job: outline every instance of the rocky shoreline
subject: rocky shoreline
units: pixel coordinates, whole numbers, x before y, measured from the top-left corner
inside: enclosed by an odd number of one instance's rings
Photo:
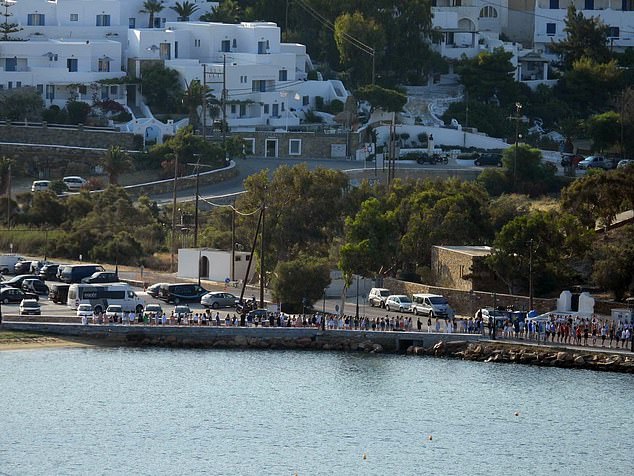
[[[626,373],[634,373],[634,352],[630,355],[585,349],[563,349],[558,347],[540,346],[528,346],[516,343],[498,342],[494,343],[488,342],[477,343],[456,341],[452,342],[439,341],[431,347],[410,346],[407,350],[407,354],[414,355],[455,358],[472,361],[504,363],[511,363],[549,367],[580,369]]]

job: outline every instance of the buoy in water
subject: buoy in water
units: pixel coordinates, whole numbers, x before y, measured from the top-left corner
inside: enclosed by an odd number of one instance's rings
[[[520,415],[520,413],[519,412],[515,412],[515,414],[514,414],[516,417]]]
[[[367,458],[367,457],[366,453],[363,453],[363,460],[366,460]]]
[[[429,435],[428,438],[429,441],[432,441],[433,437],[432,439],[432,435]]]

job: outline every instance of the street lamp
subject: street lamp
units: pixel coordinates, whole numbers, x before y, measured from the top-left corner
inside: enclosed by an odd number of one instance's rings
[[[515,143],[515,154],[513,168],[513,184],[515,187],[516,179],[516,172],[517,164],[518,148],[519,138],[521,137],[519,134],[519,125],[520,115],[522,107],[522,104],[518,102],[515,103],[516,111],[516,115],[515,120],[516,120]]]

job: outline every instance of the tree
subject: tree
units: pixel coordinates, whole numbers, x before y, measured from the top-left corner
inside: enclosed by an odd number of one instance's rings
[[[159,112],[173,112],[179,109],[181,103],[182,93],[182,89],[179,78],[179,74],[176,70],[164,67],[162,64],[153,63],[145,65],[142,69],[141,87],[146,101],[151,108],[155,108]]]
[[[568,7],[564,30],[567,35],[565,39],[558,42],[552,42],[550,46],[553,52],[557,53],[561,56],[564,69],[570,70],[575,62],[583,58],[587,58],[597,63],[606,63],[610,58],[610,52],[607,44],[609,27],[603,23],[599,17],[594,17],[586,18],[581,11],[577,11],[573,3],[570,3]]]
[[[591,254],[593,265],[592,277],[598,285],[613,292],[616,300],[621,300],[628,291],[631,295],[634,291],[634,225],[627,225],[621,229],[608,240],[598,241],[593,248]]]
[[[200,117],[198,112],[198,108],[201,107],[206,100],[210,90],[198,80],[193,80],[188,84],[186,84],[186,88],[182,97],[182,101],[183,107],[188,111],[189,123],[196,131],[198,129],[200,122]]]
[[[156,14],[161,12],[165,8],[163,0],[145,0],[143,4],[143,8],[138,13],[145,13],[149,14],[148,28],[154,28],[154,18]]]
[[[273,298],[278,302],[291,305],[300,313],[304,304],[312,304],[322,297],[325,289],[330,283],[330,269],[326,260],[300,254],[297,258],[289,261],[281,261],[277,263],[271,283]]]
[[[110,185],[118,185],[119,174],[128,170],[132,167],[132,163],[128,154],[119,146],[111,146],[106,153],[101,163],[109,177],[109,181]]]
[[[21,121],[26,120],[36,121],[41,119],[44,103],[41,96],[34,87],[24,87],[16,89],[0,91],[0,119],[12,121]]]
[[[210,12],[205,14],[200,17],[201,22],[202,21],[235,24],[240,23],[244,13],[238,1],[234,0],[224,0]]]
[[[579,221],[570,215],[551,211],[533,211],[528,214],[519,216],[505,225],[497,235],[493,244],[494,252],[484,260],[488,265],[507,285],[510,294],[528,290],[529,278],[529,268],[532,259],[533,281],[536,294],[547,294],[560,289],[570,283],[575,273],[571,265],[573,258],[583,256],[589,245],[588,233],[584,231]]]
[[[518,96],[518,86],[513,77],[515,69],[511,62],[512,54],[499,48],[490,53],[484,51],[474,58],[461,61],[457,69],[460,76],[460,82],[464,85],[470,100],[489,102],[495,95],[503,106],[521,100]]]
[[[369,102],[373,108],[379,108],[389,112],[401,112],[407,101],[407,97],[403,92],[393,89],[387,89],[377,85],[367,85],[358,89],[355,94],[358,99],[365,100]]]
[[[512,191],[516,193],[526,194],[534,196],[550,192],[554,185],[556,169],[549,164],[542,161],[542,155],[539,149],[533,148],[526,144],[518,144],[504,149],[503,156],[503,163],[508,181],[512,184]]]
[[[621,137],[621,130],[620,115],[612,110],[604,113],[595,115],[589,118],[586,122],[586,126],[588,134],[592,139],[593,145],[593,150],[602,151],[619,142]]]
[[[174,11],[178,14],[178,21],[189,21],[191,16],[199,9],[198,5],[187,0],[181,3],[177,1],[174,6],[169,8]]]
[[[69,100],[66,104],[66,110],[68,114],[68,122],[71,124],[85,124],[91,109],[90,105],[86,102],[74,100]]]
[[[4,7],[4,11],[0,15],[4,17],[4,22],[0,23],[0,41],[9,41],[13,39],[9,37],[11,34],[16,33],[23,30],[17,23],[9,22],[9,18],[14,15],[9,12],[9,8],[14,6],[15,2],[13,1],[4,0],[0,2],[0,8]]]
[[[337,17],[334,26],[334,37],[340,57],[341,64],[350,71],[350,76],[353,82],[359,84],[370,83],[373,78],[373,62],[376,63],[376,52],[382,51],[385,40],[384,32],[379,24],[373,18],[366,18],[359,11],[352,13],[346,13]]]

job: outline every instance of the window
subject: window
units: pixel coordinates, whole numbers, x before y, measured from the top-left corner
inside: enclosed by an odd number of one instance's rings
[[[258,44],[258,54],[266,54],[266,46],[267,42],[263,41],[259,41]]]
[[[230,40],[222,40],[221,43],[221,52],[230,52]]]
[[[550,0],[550,9],[559,9],[559,0]]]
[[[252,83],[252,92],[266,92],[266,81],[264,80],[253,80]]]
[[[556,33],[556,24],[554,23],[547,23],[546,26],[546,32],[548,36],[554,36]]]
[[[634,0],[622,0],[622,10],[625,11],[634,11]]]
[[[136,25],[136,18],[134,17],[130,17],[128,20],[128,25],[129,29],[134,29]]]
[[[113,96],[117,96],[118,94],[118,86],[116,85],[111,85],[110,88],[110,95]]]
[[[42,95],[44,92],[44,85],[42,84],[37,84],[36,87],[38,94]]]
[[[265,116],[266,115],[270,114],[269,113],[269,109],[270,110],[269,104],[264,104],[263,108]]]
[[[244,104],[240,104],[239,107],[239,116],[242,117],[246,116],[246,105]]]
[[[110,26],[110,15],[102,14],[98,15],[96,15],[96,26]]]
[[[22,86],[22,82],[20,81],[16,81],[16,88],[21,88]]]
[[[232,48],[236,49],[237,47],[237,39],[234,38],[232,41]]]
[[[98,71],[101,72],[109,72],[110,70],[110,61],[106,59],[99,59],[98,62]]]
[[[53,100],[55,97],[55,85],[46,85],[46,99],[48,99]]]
[[[34,13],[36,14],[28,14],[27,17],[27,25],[30,26],[44,26],[45,24],[45,16],[44,14],[40,14]]]
[[[254,155],[255,153],[255,138],[245,138],[244,140],[243,138],[244,146],[244,152],[249,155]]]
[[[279,105],[276,103],[275,102],[272,106],[272,116],[275,117],[279,117]]]
[[[587,10],[594,10],[594,0],[585,0],[584,9]]]
[[[196,47],[200,47],[201,45],[201,40],[199,39],[195,39],[194,42],[194,46]]]
[[[289,155],[301,155],[301,151],[302,141],[301,139],[290,139],[289,142]]]
[[[481,9],[480,14],[479,13],[480,18],[497,18],[498,16],[497,10],[494,7],[490,6],[486,6]]]
[[[17,71],[17,58],[15,57],[13,58],[6,58],[5,61],[5,71],[9,72],[13,72]]]
[[[174,57],[177,58],[178,58],[178,52],[179,54],[178,47],[178,41],[175,41],[174,44]]]
[[[68,58],[67,61],[67,68],[69,72],[77,72],[78,70],[78,60],[75,58]]]
[[[75,13],[71,13],[70,16],[70,21],[73,22],[77,22],[78,20],[78,14]]]
[[[236,112],[236,105],[234,104],[232,104],[230,108],[230,110],[231,114],[235,114]]]
[[[302,105],[304,106],[308,106],[310,103],[310,97],[308,96],[303,96],[302,99]]]
[[[279,71],[279,81],[287,81],[288,74],[287,70],[283,69]]]
[[[155,17],[153,27],[156,28],[161,28],[161,18],[159,17]]]
[[[613,26],[609,27],[608,36],[610,38],[619,38],[620,36],[620,28],[618,27],[611,27]]]

